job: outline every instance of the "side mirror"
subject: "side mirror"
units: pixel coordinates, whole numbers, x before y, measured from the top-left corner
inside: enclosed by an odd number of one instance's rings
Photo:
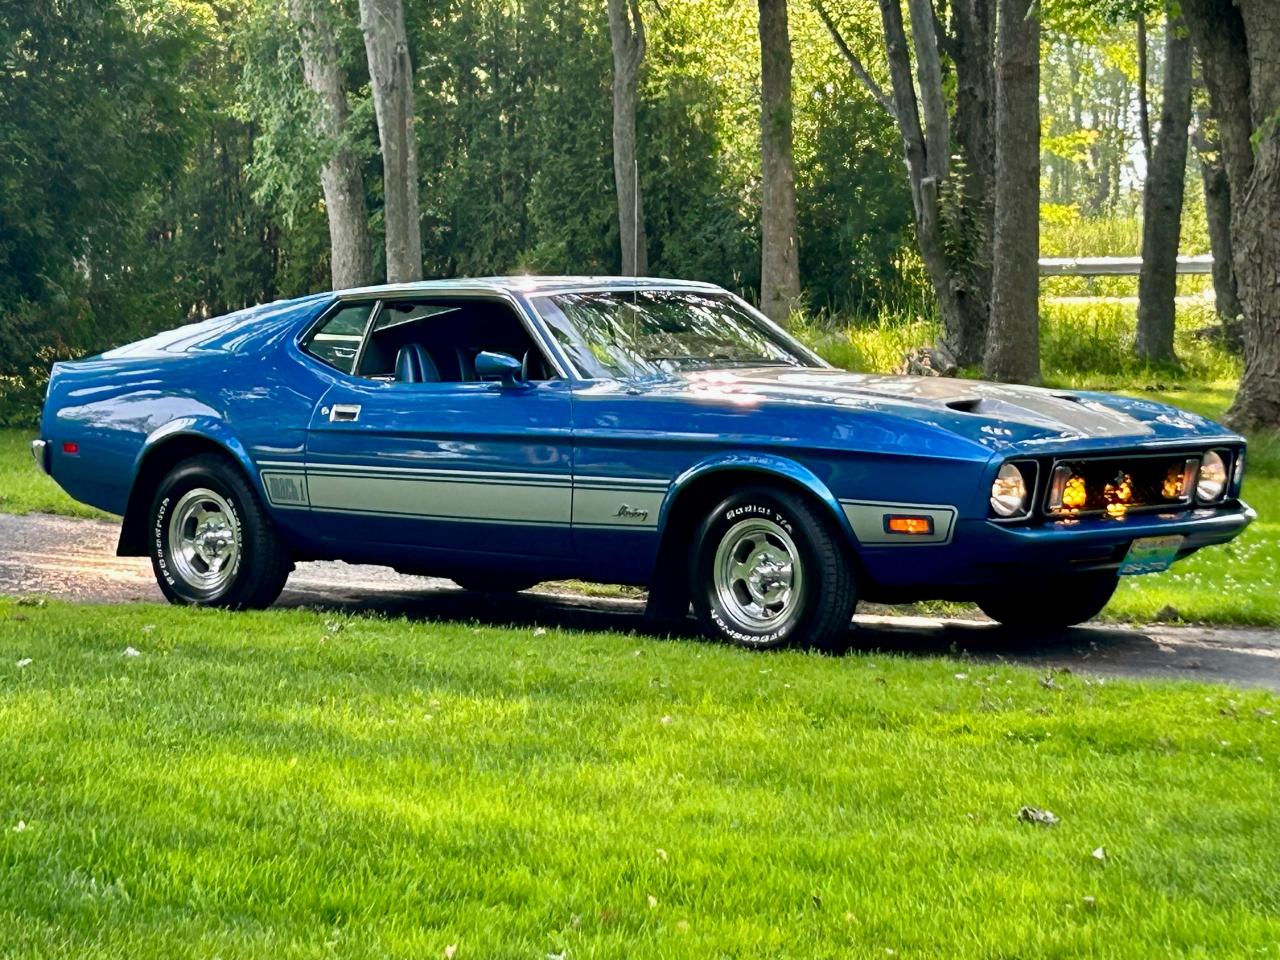
[[[505,387],[515,387],[524,383],[522,376],[522,363],[510,354],[486,351],[482,351],[476,355],[474,363],[477,376],[480,380],[500,380]]]

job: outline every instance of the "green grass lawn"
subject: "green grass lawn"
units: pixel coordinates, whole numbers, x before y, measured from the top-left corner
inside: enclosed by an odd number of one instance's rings
[[[932,657],[757,655],[695,641],[351,617],[296,611],[237,614],[142,605],[94,608],[0,600],[0,953],[3,957],[422,957],[492,958],[599,957],[1136,957],[1280,956],[1280,725],[1280,697],[1197,685],[1117,683]],[[1019,821],[1024,805],[1053,811],[1057,827]]]

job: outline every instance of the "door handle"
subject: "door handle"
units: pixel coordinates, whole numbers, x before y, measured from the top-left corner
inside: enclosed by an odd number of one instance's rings
[[[354,422],[358,421],[362,406],[353,404],[334,404],[331,408],[329,414],[329,422]]]

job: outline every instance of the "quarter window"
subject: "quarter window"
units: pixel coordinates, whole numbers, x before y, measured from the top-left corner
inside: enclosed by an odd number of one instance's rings
[[[372,302],[343,307],[318,327],[302,347],[306,352],[330,366],[350,375],[353,371],[370,314],[374,306]]]

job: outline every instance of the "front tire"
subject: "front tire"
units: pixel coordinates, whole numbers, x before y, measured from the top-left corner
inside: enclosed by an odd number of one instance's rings
[[[748,488],[725,499],[706,517],[695,537],[689,588],[697,617],[707,635],[753,649],[771,649],[798,642],[821,648],[836,647],[848,630],[856,600],[855,577],[848,553],[829,521],[799,497],[766,487]]]
[[[150,509],[149,553],[159,587],[170,603],[240,609],[258,609],[270,606],[278,597],[292,568],[291,557],[252,488],[238,469],[216,454],[203,454],[178,463],[160,483]]]
[[[1054,578],[1044,583],[1010,585],[978,599],[977,604],[985,615],[1005,626],[1022,629],[1038,629],[1061,630],[1090,620],[1104,609],[1117,588],[1118,576],[1113,573],[1093,573]]]

